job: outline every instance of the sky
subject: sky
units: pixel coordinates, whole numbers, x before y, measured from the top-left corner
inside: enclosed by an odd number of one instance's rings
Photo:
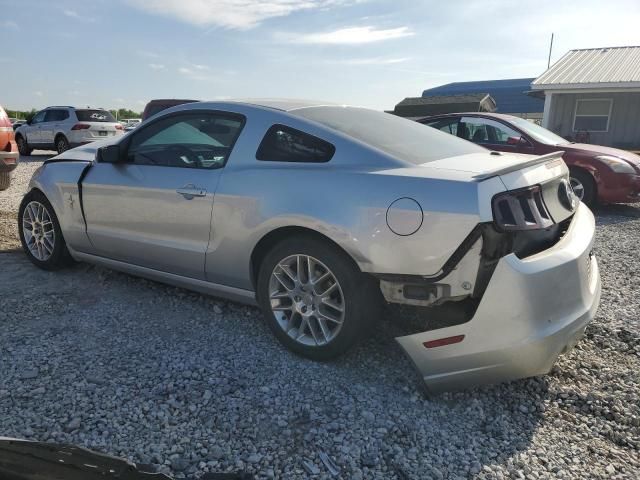
[[[0,0],[0,103],[7,109],[39,109],[53,104],[141,110],[151,98],[185,98],[205,100],[236,98],[302,98],[365,106],[378,109],[390,109],[405,97],[420,96],[424,89],[456,81],[535,77],[546,70],[550,36],[555,33],[552,64],[570,49],[640,44],[640,2],[636,0],[539,0],[535,1],[483,0],[103,0]]]

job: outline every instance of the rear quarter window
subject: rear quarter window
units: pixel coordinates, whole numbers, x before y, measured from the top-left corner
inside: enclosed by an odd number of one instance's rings
[[[261,142],[256,155],[256,159],[262,161],[290,162],[303,163],[322,163],[330,161],[335,152],[335,147],[330,143],[319,138],[296,129],[282,125],[273,125],[267,132]]]
[[[112,114],[106,110],[92,109],[82,109],[75,111],[79,121],[90,122],[111,122],[115,123],[116,121]]]

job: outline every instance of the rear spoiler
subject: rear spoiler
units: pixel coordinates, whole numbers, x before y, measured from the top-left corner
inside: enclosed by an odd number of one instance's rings
[[[539,156],[538,156],[526,161],[506,167],[476,175],[472,177],[475,180],[480,181],[499,176],[516,171],[539,164],[560,160],[562,160],[563,151],[559,151]]]

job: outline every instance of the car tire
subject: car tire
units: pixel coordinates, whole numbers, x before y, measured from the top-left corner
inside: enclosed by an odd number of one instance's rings
[[[66,137],[63,135],[58,135],[55,140],[55,148],[58,154],[64,153],[65,151],[69,150],[70,146],[68,141]]]
[[[312,236],[297,236],[286,239],[274,246],[265,256],[260,266],[257,281],[257,299],[268,325],[281,343],[296,354],[315,360],[329,360],[346,352],[370,330],[381,310],[381,293],[373,278],[361,272],[355,262],[345,253],[338,248]],[[300,285],[296,285],[283,269],[285,265],[292,272],[299,258],[302,263],[302,275],[298,275],[299,270],[295,268]],[[313,281],[318,282],[312,287],[309,281],[309,259],[311,259]],[[286,288],[277,278],[289,283]],[[326,291],[331,293],[322,296]],[[294,287],[289,292],[288,287]]]
[[[11,177],[10,172],[0,172],[0,191],[2,191],[8,189],[10,185],[11,181]]]
[[[585,170],[577,169],[570,169],[570,182],[575,194],[579,197],[581,201],[591,208],[597,204],[597,189],[595,181],[592,175]]]
[[[52,206],[44,194],[36,190],[31,190],[23,199],[19,207],[18,218],[19,237],[24,251],[31,262],[38,267],[45,270],[58,270],[74,262],[66,246],[59,222]]]
[[[30,148],[28,144],[26,139],[21,135],[17,135],[15,139],[18,147],[19,154],[23,156],[28,156],[32,154],[33,149]]]

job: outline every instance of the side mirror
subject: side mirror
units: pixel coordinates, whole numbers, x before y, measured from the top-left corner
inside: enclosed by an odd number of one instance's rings
[[[517,146],[522,145],[522,142],[523,138],[521,137],[508,137],[507,139],[507,143],[508,145]]]
[[[101,147],[97,150],[96,157],[97,162],[104,163],[117,163],[121,162],[120,148],[121,147],[117,144]]]

